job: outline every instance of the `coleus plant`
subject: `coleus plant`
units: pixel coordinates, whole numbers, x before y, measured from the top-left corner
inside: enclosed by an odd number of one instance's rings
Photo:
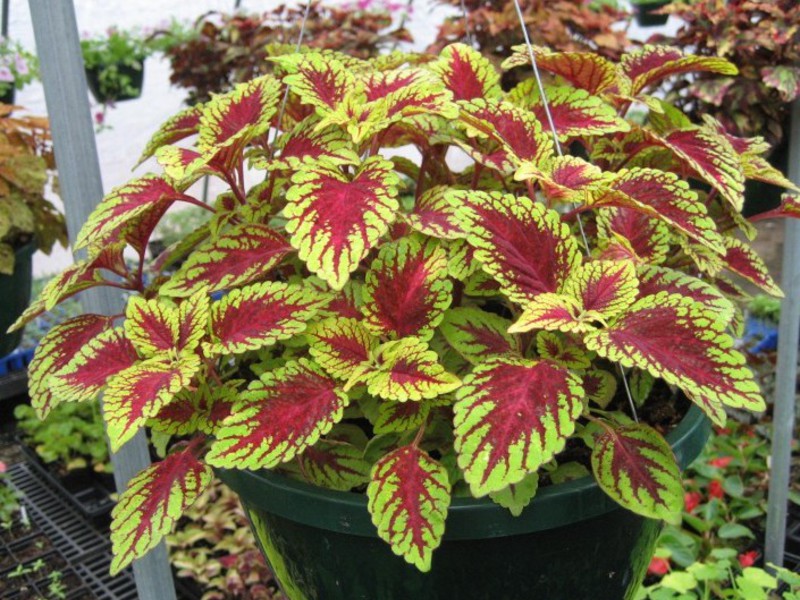
[[[762,141],[734,138],[712,120],[698,126],[648,92],[665,78],[693,71],[735,73],[724,59],[684,56],[673,48],[646,46],[613,63],[595,54],[535,48],[560,146],[575,152],[561,157],[546,125],[544,100],[531,80],[504,94],[492,63],[464,44],[452,44],[436,56],[395,53],[367,60],[311,49],[275,57],[275,74],[262,76],[179,113],[158,129],[141,158],[156,157],[164,172],[139,177],[106,195],[76,239],[89,255],[53,280],[20,320],[19,325],[83,289],[106,285],[130,291],[124,315],[81,314],[55,328],[42,341],[30,369],[31,402],[43,417],[59,402],[89,400],[102,392],[107,429],[114,451],[143,427],[174,438],[171,453],[132,480],[113,513],[114,572],[151,549],[212,480],[212,469],[273,469],[328,489],[365,492],[377,533],[403,558],[425,572],[441,539],[452,494],[488,497],[518,515],[534,496],[540,479],[552,483],[591,467],[601,487],[621,505],[643,516],[679,521],[683,504],[679,468],[659,429],[633,418],[617,368],[627,369],[633,400],[644,415],[655,389],[679,388],[717,424],[725,422],[725,406],[761,411],[765,402],[729,332],[739,327],[737,274],[776,296],[781,293],[745,240],[755,231],[739,214],[746,176],[792,185],[761,161]],[[211,219],[150,262],[145,259],[146,241],[166,210],[179,203],[205,207]],[[228,189],[207,206],[187,191],[205,174],[227,183]],[[591,458],[577,466],[561,453],[567,444],[585,447]],[[645,126],[625,117],[632,103],[647,105],[651,114]],[[790,195],[775,214],[798,214],[798,200]],[[453,151],[469,158],[460,170],[446,160]],[[523,49],[506,61],[508,69],[527,62]],[[400,146],[416,151],[419,161],[397,155]],[[122,259],[125,250],[139,257],[132,266]]]

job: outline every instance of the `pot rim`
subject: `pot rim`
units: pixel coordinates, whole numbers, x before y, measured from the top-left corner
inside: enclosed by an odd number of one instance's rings
[[[579,479],[542,488],[518,518],[488,498],[453,498],[448,511],[444,539],[457,540],[502,537],[551,529],[604,514],[614,510],[625,510],[604,493],[591,475]],[[248,509],[262,510],[302,524],[331,531],[367,537],[376,537],[377,533],[367,509],[367,495],[362,493],[336,491],[316,486],[264,469],[258,471],[215,469],[219,478],[236,492]],[[700,453],[710,433],[710,422],[694,403],[679,424],[666,437],[673,449],[681,469],[685,469]]]

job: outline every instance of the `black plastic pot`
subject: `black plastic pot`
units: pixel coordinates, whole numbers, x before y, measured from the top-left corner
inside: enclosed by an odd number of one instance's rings
[[[30,303],[32,279],[32,257],[36,249],[35,243],[31,241],[15,251],[15,264],[13,273],[9,275],[0,275],[0,357],[6,356],[18,346],[22,337],[22,330],[9,334],[5,332],[14,323]]]
[[[670,0],[665,1],[661,1],[638,3],[633,4],[633,8],[637,23],[641,27],[651,27],[665,25],[668,20],[668,15],[654,14],[652,13],[669,4]]]
[[[455,499],[449,510],[443,544],[434,553],[432,571],[422,574],[397,556],[378,538],[367,511],[366,495],[325,490],[266,471],[257,472],[225,470],[218,472],[221,479],[239,494],[262,550],[285,595],[291,600],[578,600],[589,599],[618,600],[631,598],[644,575],[662,523],[640,517],[619,507],[603,493],[591,477],[543,488],[518,518],[489,500]],[[668,437],[683,468],[697,456],[708,438],[711,426],[695,406]]]
[[[87,84],[95,100],[100,103],[115,102],[139,98],[143,89],[144,65],[142,61],[139,68],[124,64],[104,65],[86,69]],[[102,73],[110,70],[116,71],[113,77],[109,77],[103,82]]]
[[[777,208],[781,202],[781,196],[788,191],[784,188],[759,181],[748,179],[745,183],[745,200],[742,214],[747,217]],[[791,129],[791,120],[789,115],[784,121],[782,127],[784,135],[780,143],[775,146],[768,157],[768,163],[786,175],[788,171],[789,159],[789,141]]]
[[[12,84],[4,93],[0,94],[0,103],[8,104],[13,106],[15,99],[15,93],[16,89]]]

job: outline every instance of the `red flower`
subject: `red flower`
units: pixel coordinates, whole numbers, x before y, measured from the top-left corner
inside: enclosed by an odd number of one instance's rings
[[[695,491],[686,493],[684,497],[685,507],[685,511],[690,513],[693,512],[702,501],[702,497],[700,493]]]
[[[709,497],[721,499],[724,498],[725,493],[722,487],[722,484],[718,480],[714,480],[709,483],[708,489]]]
[[[753,551],[746,552],[738,555],[738,560],[742,568],[746,568],[751,566],[755,564],[758,555],[757,551],[753,550]]]
[[[670,567],[668,559],[663,558],[653,557],[648,567],[648,574],[662,576],[668,573],[670,569]]]
[[[717,458],[710,461],[709,464],[714,467],[721,468],[725,468],[730,464],[734,457],[726,456],[723,457]]]

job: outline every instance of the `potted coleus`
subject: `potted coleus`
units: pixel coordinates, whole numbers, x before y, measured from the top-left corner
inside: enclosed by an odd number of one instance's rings
[[[26,85],[38,78],[38,62],[35,56],[23,48],[20,43],[8,38],[0,38],[0,102],[7,104],[13,104],[16,90],[21,89]]]
[[[0,104],[0,357],[8,355],[21,341],[21,331],[11,334],[5,333],[9,326],[19,317],[30,302],[32,279],[32,256],[37,249],[49,254],[56,242],[66,246],[66,229],[64,217],[47,197],[55,178],[55,166],[47,118],[32,116],[11,116],[12,106]]]
[[[138,98],[142,92],[144,73],[144,61],[153,51],[142,32],[134,30],[124,30],[112,26],[104,34],[93,37],[87,37],[81,40],[81,49],[89,88],[96,101],[102,104],[106,104]]]
[[[160,127],[142,156],[158,158],[164,172],[140,177],[106,195],[78,236],[76,246],[90,253],[47,286],[18,325],[87,287],[107,285],[130,292],[124,315],[82,315],[55,327],[42,341],[29,371],[32,404],[43,417],[59,402],[89,400],[102,392],[109,439],[116,450],[143,427],[174,437],[171,453],[133,479],[113,512],[114,573],[154,546],[213,479],[212,468],[239,493],[270,565],[288,598],[621,598],[633,592],[647,566],[661,520],[679,521],[683,504],[679,470],[701,449],[709,424],[725,422],[725,406],[762,411],[765,401],[727,330],[741,323],[733,274],[780,295],[762,262],[736,233],[753,234],[740,212],[745,174],[758,156],[759,144],[732,137],[714,122],[694,126],[677,110],[647,93],[664,78],[694,71],[735,72],[727,60],[686,56],[672,48],[646,46],[615,63],[594,54],[536,49],[558,142],[547,131],[544,102],[533,79],[504,94],[492,63],[464,44],[453,44],[436,57],[396,53],[368,61],[311,49],[273,57],[277,70],[181,112]],[[146,260],[146,242],[166,210],[179,203],[204,207],[212,218],[152,262]],[[207,174],[229,187],[207,205],[186,190]],[[624,118],[633,102],[650,107],[646,125]],[[472,159],[459,170],[446,160],[453,150]],[[523,48],[506,61],[509,68],[528,62]],[[757,176],[785,183],[781,175],[765,167]],[[400,146],[416,150],[419,161],[396,155]],[[797,199],[787,196],[784,214],[797,210]],[[558,148],[573,148],[583,156],[559,156]],[[170,273],[169,264],[185,256],[184,265]],[[139,257],[127,265],[122,252]]]

